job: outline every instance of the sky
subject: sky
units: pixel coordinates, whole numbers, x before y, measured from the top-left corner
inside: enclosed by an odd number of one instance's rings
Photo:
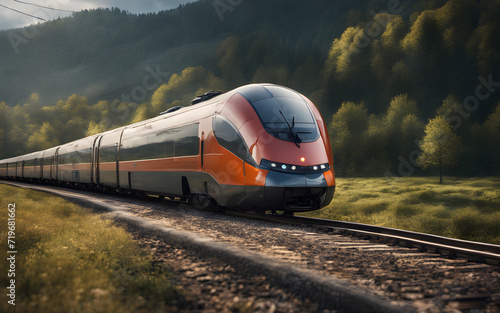
[[[182,4],[197,1],[195,0],[71,0],[0,0],[0,30],[27,26],[38,23],[43,21],[34,17],[41,18],[45,20],[51,20],[60,17],[66,17],[71,15],[71,11],[80,11],[86,9],[92,9],[101,7],[106,8],[116,7],[134,13],[139,13],[156,12],[175,8]],[[27,16],[9,9],[8,8],[20,11],[36,17]],[[43,6],[59,10],[54,10],[35,6],[34,5]]]

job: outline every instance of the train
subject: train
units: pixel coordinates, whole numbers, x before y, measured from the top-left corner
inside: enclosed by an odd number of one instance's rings
[[[256,212],[279,211],[289,214],[320,209],[331,202],[335,191],[335,179],[332,150],[326,124],[316,106],[306,97],[293,89],[273,84],[249,84],[224,93],[217,91],[208,92],[195,98],[189,105],[173,107],[153,118],[74,141],[44,150],[16,157],[0,160],[0,178],[63,185],[125,193],[140,193],[202,204],[207,206],[216,205],[224,208]]]

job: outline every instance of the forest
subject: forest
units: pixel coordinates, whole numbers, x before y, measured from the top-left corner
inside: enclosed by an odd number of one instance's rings
[[[437,175],[436,166],[423,166],[430,163],[428,138],[433,131],[445,129],[454,142],[448,151],[445,174],[456,176],[500,175],[500,1],[449,0],[415,1],[315,1],[311,3],[295,0],[243,1],[220,17],[211,1],[202,0],[173,10],[143,15],[135,15],[116,9],[100,9],[75,13],[72,17],[48,22],[25,29],[0,31],[0,41],[7,43],[0,46],[2,85],[0,89],[0,159],[47,148],[154,116],[172,106],[187,105],[195,96],[210,90],[228,90],[252,82],[269,82],[288,86],[310,98],[319,108],[328,124],[333,149],[336,175],[346,177]]]

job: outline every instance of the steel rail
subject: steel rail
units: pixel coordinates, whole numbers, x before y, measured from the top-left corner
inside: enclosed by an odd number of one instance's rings
[[[233,211],[225,211],[226,214],[295,225],[307,225],[317,227],[328,231],[337,230],[342,233],[383,240],[396,245],[404,245],[407,247],[415,247],[422,251],[428,251],[441,254],[453,258],[463,258],[480,263],[485,263],[491,265],[500,266],[500,245],[463,240],[428,234],[358,223],[297,216],[285,215],[262,214]]]

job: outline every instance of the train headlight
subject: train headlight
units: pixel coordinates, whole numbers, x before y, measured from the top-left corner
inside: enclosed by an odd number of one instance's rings
[[[305,157],[301,157],[300,161],[303,162],[305,162]]]
[[[292,164],[277,162],[270,161],[266,159],[262,159],[260,164],[262,168],[270,170],[277,171],[287,172],[297,174],[312,172],[316,173],[323,172],[330,167],[329,166],[328,163],[318,164],[314,165],[304,166],[300,164]],[[301,159],[305,159],[303,156]]]

